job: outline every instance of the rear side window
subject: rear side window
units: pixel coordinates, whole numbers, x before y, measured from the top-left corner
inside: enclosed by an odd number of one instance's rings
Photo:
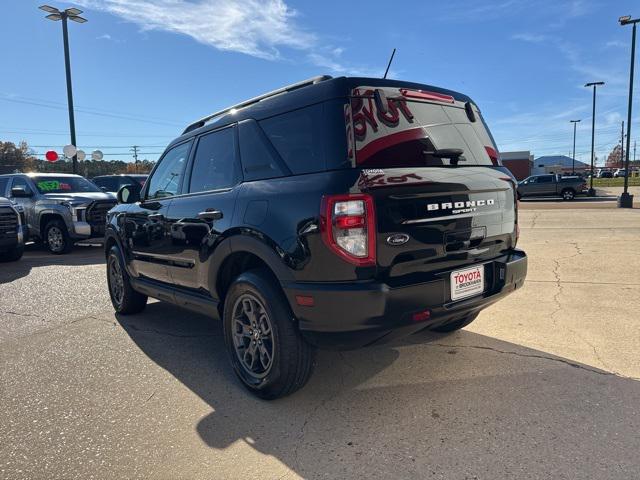
[[[263,130],[279,154],[293,174],[303,174],[324,171],[326,167],[323,139],[323,104],[316,104],[269,118],[259,122]]]
[[[460,166],[494,165],[487,148],[494,152],[494,146],[490,136],[481,121],[470,122],[463,104],[444,94],[434,94],[430,101],[411,100],[412,92],[405,89],[385,89],[387,112],[379,111],[373,97],[373,89],[366,87],[354,89],[350,105],[355,149],[356,166],[387,168],[400,167],[445,166],[451,165],[450,154],[457,152]],[[415,91],[413,96],[430,96],[429,92]],[[475,107],[473,107],[477,118],[481,118]]]
[[[247,120],[239,123],[239,138],[240,152],[244,181],[250,181],[280,177],[286,174],[281,164],[281,161],[255,120]]]
[[[549,183],[553,182],[553,176],[549,175],[544,175],[546,176],[542,176],[538,177],[538,183]]]
[[[92,181],[99,187],[104,188],[108,191],[112,192],[117,190],[118,189],[117,180],[113,178],[107,178],[97,178]]]
[[[190,186],[190,193],[228,188],[238,182],[235,141],[235,127],[230,127],[200,137],[195,154]]]

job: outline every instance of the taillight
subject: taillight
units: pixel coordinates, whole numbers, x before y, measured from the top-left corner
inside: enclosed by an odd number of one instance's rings
[[[322,236],[325,243],[332,251],[348,262],[360,266],[366,266],[375,265],[376,261],[375,244],[375,213],[373,199],[369,194],[351,194],[349,195],[327,195],[322,198],[321,213],[321,224]]]
[[[491,161],[494,166],[500,166],[499,156],[497,151],[492,147],[488,146],[485,146],[485,149]]]

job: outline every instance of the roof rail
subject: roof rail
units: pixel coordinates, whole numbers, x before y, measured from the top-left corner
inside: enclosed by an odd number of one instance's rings
[[[216,117],[226,113],[234,109],[239,109],[261,101],[279,94],[288,92],[334,78],[328,75],[324,75],[315,77],[299,82],[280,88],[237,104],[211,114],[191,124],[184,130],[183,135],[191,131],[204,126],[207,122]]]

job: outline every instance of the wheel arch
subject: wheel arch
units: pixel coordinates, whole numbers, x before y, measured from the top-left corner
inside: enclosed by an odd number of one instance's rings
[[[253,237],[239,234],[226,239],[216,250],[226,252],[224,258],[215,259],[212,263],[215,267],[211,271],[209,277],[209,285],[211,294],[219,300],[219,308],[221,316],[224,303],[224,299],[233,280],[242,273],[253,269],[262,268],[271,276],[274,283],[280,288],[282,284],[293,280],[293,274],[273,245]]]
[[[40,235],[40,238],[45,239],[44,231],[48,223],[53,220],[59,220],[68,228],[66,221],[61,213],[53,210],[46,210],[41,212],[39,216],[38,230]]]

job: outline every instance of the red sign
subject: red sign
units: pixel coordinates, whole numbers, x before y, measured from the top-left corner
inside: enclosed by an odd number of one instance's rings
[[[45,155],[47,161],[52,162],[53,162],[57,161],[59,157],[58,156],[57,152],[53,151],[47,151]]]

